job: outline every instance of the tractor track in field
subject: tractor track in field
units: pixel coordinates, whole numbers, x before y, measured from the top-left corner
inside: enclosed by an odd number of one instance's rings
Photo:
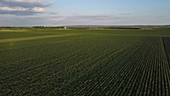
[[[0,40],[0,43],[7,43],[12,42],[25,41],[33,40],[44,39],[49,38],[62,37],[71,36],[80,35],[82,34],[68,34],[66,35],[52,35],[40,36],[26,37],[20,38],[16,38],[4,39]]]

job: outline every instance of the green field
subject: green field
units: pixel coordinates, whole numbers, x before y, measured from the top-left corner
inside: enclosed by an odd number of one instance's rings
[[[161,28],[156,30],[144,29],[126,29],[98,30],[76,29],[61,30],[53,29],[33,29],[1,29],[0,32],[0,96],[33,96],[42,96],[46,95],[55,96],[170,96],[170,38],[170,28]]]

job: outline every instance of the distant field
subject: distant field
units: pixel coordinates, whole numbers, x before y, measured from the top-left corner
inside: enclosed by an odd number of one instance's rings
[[[31,95],[40,96],[44,95],[57,96],[170,96],[170,28],[168,29],[160,28],[159,30],[125,29],[100,30],[80,29],[63,30],[49,29],[11,29],[13,30],[6,29],[0,30],[0,96],[9,96],[7,95],[16,96]]]

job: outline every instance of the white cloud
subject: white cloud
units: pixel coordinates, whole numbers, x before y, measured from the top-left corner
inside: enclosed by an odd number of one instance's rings
[[[0,11],[27,11],[28,9],[29,8],[17,7],[0,7]]]
[[[45,11],[45,7],[48,7],[49,5],[48,3],[40,0],[1,0],[0,5],[0,14],[6,14],[21,15],[31,15],[39,13],[44,13]]]
[[[33,10],[31,11],[38,12],[45,12],[45,9],[40,7],[35,7],[31,9]]]

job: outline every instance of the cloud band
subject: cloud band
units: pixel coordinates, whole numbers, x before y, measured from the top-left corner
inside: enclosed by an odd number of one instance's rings
[[[1,0],[0,7],[0,14],[6,14],[21,15],[31,15],[39,13],[41,13],[45,12],[45,7],[48,7],[49,5],[49,3],[43,2],[39,0]]]

